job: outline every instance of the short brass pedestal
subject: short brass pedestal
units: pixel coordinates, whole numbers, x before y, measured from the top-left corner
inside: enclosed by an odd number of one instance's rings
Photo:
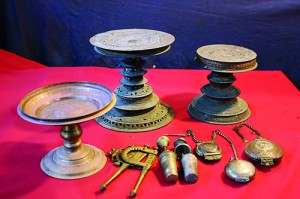
[[[64,139],[64,145],[56,148],[51,151],[42,159],[41,164],[41,169],[48,175],[56,178],[63,179],[74,179],[86,177],[96,173],[103,168],[106,163],[107,159],[103,151],[93,146],[81,143],[80,137],[82,133],[81,127],[77,124],[72,125],[62,126],[61,135]]]
[[[256,58],[256,53],[251,50],[242,47],[230,45],[211,45],[207,46],[201,47],[197,50],[197,56],[194,60],[201,66],[212,71],[210,75],[207,76],[210,83],[202,87],[201,90],[203,94],[194,97],[191,103],[189,104],[188,109],[189,114],[196,119],[204,122],[218,124],[232,124],[241,122],[249,118],[251,113],[249,109],[246,101],[238,97],[240,94],[240,90],[231,84],[236,80],[233,73],[250,71],[257,67]]]

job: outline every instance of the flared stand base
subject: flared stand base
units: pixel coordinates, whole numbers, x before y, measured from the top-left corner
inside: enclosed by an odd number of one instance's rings
[[[67,149],[63,146],[56,148],[51,151],[42,159],[41,164],[41,169],[48,175],[55,178],[64,179],[76,179],[86,177],[96,173],[103,168],[106,163],[107,159],[103,151],[93,146],[85,144],[81,144],[77,150],[73,152]]]
[[[117,131],[130,132],[141,132],[148,131],[160,128],[166,125],[171,122],[174,117],[174,113],[173,109],[163,102],[159,102],[154,108],[148,110],[142,111],[121,111],[115,108],[112,109],[107,113],[95,119],[103,127]]]
[[[207,123],[218,124],[233,124],[242,122],[246,120],[250,117],[251,113],[246,102],[242,99],[238,97],[230,100],[219,100],[213,99],[203,94],[202,95],[196,96],[188,106],[188,112],[192,117],[196,119]]]

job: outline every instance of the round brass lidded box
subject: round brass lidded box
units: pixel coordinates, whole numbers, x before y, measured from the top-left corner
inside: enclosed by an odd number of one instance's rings
[[[194,61],[204,68],[212,71],[208,76],[209,84],[204,85],[201,89],[202,94],[195,96],[188,108],[188,111],[191,116],[201,121],[217,124],[232,124],[241,122],[249,118],[251,114],[246,101],[239,97],[240,91],[238,88],[232,85],[236,80],[236,79],[232,73],[245,72],[255,69],[257,66],[256,58],[257,56],[255,52],[249,49],[239,46],[223,44],[217,44],[213,45],[209,45],[201,47],[197,49],[197,56]]]
[[[279,163],[283,155],[283,150],[278,144],[266,139],[262,138],[262,134],[256,129],[254,128],[250,125],[246,123],[242,123],[235,127],[234,126],[234,131],[242,138],[243,142],[246,142],[247,144],[245,147],[244,151],[247,157],[254,161],[255,162],[262,164],[261,165],[269,167],[269,166],[273,166]],[[240,130],[243,126],[248,127],[254,133],[258,135],[259,136],[255,139],[249,142],[249,140],[245,139],[245,138],[240,131]]]
[[[244,150],[247,157],[256,162],[260,163],[261,165],[268,166],[272,166],[277,163],[279,162],[283,155],[283,151],[281,147],[277,144],[269,140],[267,140],[262,138],[258,138],[250,142],[246,145]]]

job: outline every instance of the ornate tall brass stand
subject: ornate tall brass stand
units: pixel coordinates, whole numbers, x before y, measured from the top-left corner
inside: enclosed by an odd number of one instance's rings
[[[194,60],[201,66],[212,71],[208,76],[209,83],[201,88],[203,94],[196,96],[188,106],[188,112],[194,118],[204,122],[218,124],[232,124],[241,122],[249,118],[251,113],[249,109],[246,101],[238,97],[240,94],[240,90],[236,87],[232,85],[236,79],[232,73],[251,71],[257,67],[256,57],[256,53],[251,50],[242,47],[230,45],[223,45],[211,45],[200,47],[197,51],[197,56]]]
[[[158,96],[153,93],[153,88],[146,84],[148,80],[143,75],[147,72],[144,68],[146,61],[141,58],[162,54],[170,49],[170,44],[174,41],[174,37],[166,33],[151,30],[137,29],[126,29],[122,30],[110,31],[105,33],[101,33],[92,37],[90,41],[95,47],[95,51],[106,56],[110,56],[119,58],[123,58],[123,60],[120,64],[122,67],[121,73],[124,77],[120,81],[122,85],[115,89],[115,93],[117,97],[117,102],[112,110],[96,119],[99,124],[109,129],[127,132],[139,132],[153,130],[167,125],[174,118],[174,111],[165,103],[160,101]],[[118,43],[119,39],[122,41]]]

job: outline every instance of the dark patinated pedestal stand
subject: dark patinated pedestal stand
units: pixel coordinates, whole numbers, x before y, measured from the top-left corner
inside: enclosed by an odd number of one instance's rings
[[[142,57],[147,57],[162,54],[170,49],[170,44],[174,41],[174,37],[169,34],[157,31],[141,29],[126,29],[122,30],[110,31],[105,33],[101,33],[92,37],[90,41],[95,47],[95,51],[103,55],[112,57],[123,58],[120,64],[122,68],[121,73],[124,77],[120,81],[122,85],[115,89],[115,93],[117,97],[117,102],[112,110],[96,119],[99,124],[106,128],[118,131],[131,132],[139,132],[153,130],[167,125],[174,118],[174,111],[165,103],[160,101],[158,96],[153,93],[153,88],[146,84],[148,80],[143,76],[148,72],[144,69],[146,62]]]
[[[188,112],[194,118],[204,122],[218,124],[232,124],[241,122],[249,118],[251,113],[249,109],[246,101],[238,97],[240,94],[240,90],[236,87],[232,85],[236,79],[232,73],[251,71],[257,67],[256,57],[256,53],[251,50],[242,47],[230,45],[209,45],[201,47],[197,50],[197,56],[194,60],[204,68],[213,71],[207,76],[210,83],[200,88],[203,94],[196,96],[188,106]]]

